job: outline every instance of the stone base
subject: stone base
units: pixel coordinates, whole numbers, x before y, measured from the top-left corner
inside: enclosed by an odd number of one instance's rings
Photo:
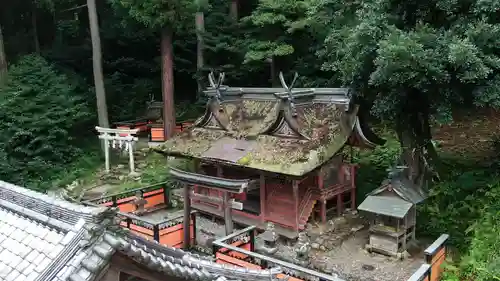
[[[373,245],[367,244],[366,243],[365,248],[369,253],[376,253],[384,255],[395,258],[401,260],[405,259],[408,255],[409,254],[405,251],[406,252],[397,252],[389,251],[382,249],[371,246]]]

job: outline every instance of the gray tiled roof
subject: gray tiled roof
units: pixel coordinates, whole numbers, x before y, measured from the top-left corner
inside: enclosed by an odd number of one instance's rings
[[[66,238],[66,233],[22,217],[6,210],[0,209],[0,280],[11,281],[33,280],[45,270],[49,265],[59,254],[68,242]]]
[[[118,251],[150,268],[167,276],[174,276],[196,280],[218,281],[229,280],[259,280],[276,278],[277,274],[282,272],[278,269],[262,270],[252,270],[217,264],[213,262],[201,260],[186,252],[161,245],[156,242],[143,239],[127,231],[119,229],[116,219],[116,209],[100,207],[86,207],[42,194],[0,181],[0,281],[95,281],[109,263],[111,256]]]

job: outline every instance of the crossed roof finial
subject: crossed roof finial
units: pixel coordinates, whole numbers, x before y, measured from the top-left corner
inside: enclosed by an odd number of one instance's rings
[[[217,84],[216,82],[213,71],[211,72],[210,72],[208,76],[209,82],[211,87],[215,89],[215,96],[218,102],[221,102],[222,100],[222,95],[220,89],[225,77],[225,73],[223,72],[219,73],[218,79],[217,80]]]
[[[297,116],[297,113],[295,103],[295,95],[299,94],[300,95],[306,95],[313,94],[315,90],[296,91],[294,92],[292,91],[295,84],[299,75],[295,71],[294,77],[290,85],[287,85],[284,79],[283,73],[281,71],[279,74],[279,79],[282,86],[285,90],[287,92],[279,93],[274,93],[275,97],[276,97],[283,100],[284,99],[289,101],[292,112],[292,116]]]

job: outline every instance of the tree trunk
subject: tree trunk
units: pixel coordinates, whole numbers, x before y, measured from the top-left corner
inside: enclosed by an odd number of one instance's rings
[[[235,20],[236,22],[238,19],[238,0],[231,0],[230,9],[230,14],[231,18]]]
[[[202,92],[204,87],[203,86],[203,78],[202,78],[204,63],[204,45],[203,34],[205,30],[204,19],[204,13],[202,12],[197,12],[196,15],[196,22],[197,44],[197,67],[198,77],[197,81],[198,85],[198,93],[200,96]]]
[[[102,63],[101,43],[100,41],[99,28],[95,0],[87,0],[91,38],[92,43],[93,63],[93,68],[94,82],[96,94],[98,117],[99,127],[109,128],[109,124],[107,107],[103,76]]]
[[[438,156],[432,141],[432,137],[429,119],[430,118],[429,107],[430,106],[425,93],[416,92],[412,92],[407,94],[407,100],[406,104],[402,106],[401,111],[398,117],[397,130],[402,149],[401,161],[408,167],[408,178],[417,185],[422,186],[426,184],[430,177],[437,178],[436,167],[439,161]]]
[[[2,30],[2,26],[0,24],[0,86],[2,86],[5,84],[7,77],[7,63],[5,51],[4,47],[4,43]]]
[[[32,9],[32,18],[31,16],[32,24],[32,28],[33,36],[35,51],[36,54],[40,54],[40,45],[38,36],[37,21],[37,16],[36,5],[34,5]]]
[[[173,54],[172,31],[167,28],[163,28],[161,36],[161,45],[162,67],[162,89],[164,108],[163,112],[163,116],[164,128],[165,139],[169,139],[173,135],[176,121],[175,115],[174,96]]]

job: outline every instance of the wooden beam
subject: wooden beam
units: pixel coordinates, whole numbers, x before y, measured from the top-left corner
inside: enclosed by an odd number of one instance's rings
[[[94,128],[100,133],[120,134],[132,134],[130,135],[137,134],[139,130],[140,129],[119,129],[105,128],[97,126]]]
[[[215,197],[196,193],[194,191],[190,193],[191,198],[195,200],[204,202],[209,203],[219,204],[224,202],[222,198]],[[243,208],[243,204],[240,202],[235,201],[235,199],[230,199],[229,202],[230,208],[240,210],[244,209]]]

